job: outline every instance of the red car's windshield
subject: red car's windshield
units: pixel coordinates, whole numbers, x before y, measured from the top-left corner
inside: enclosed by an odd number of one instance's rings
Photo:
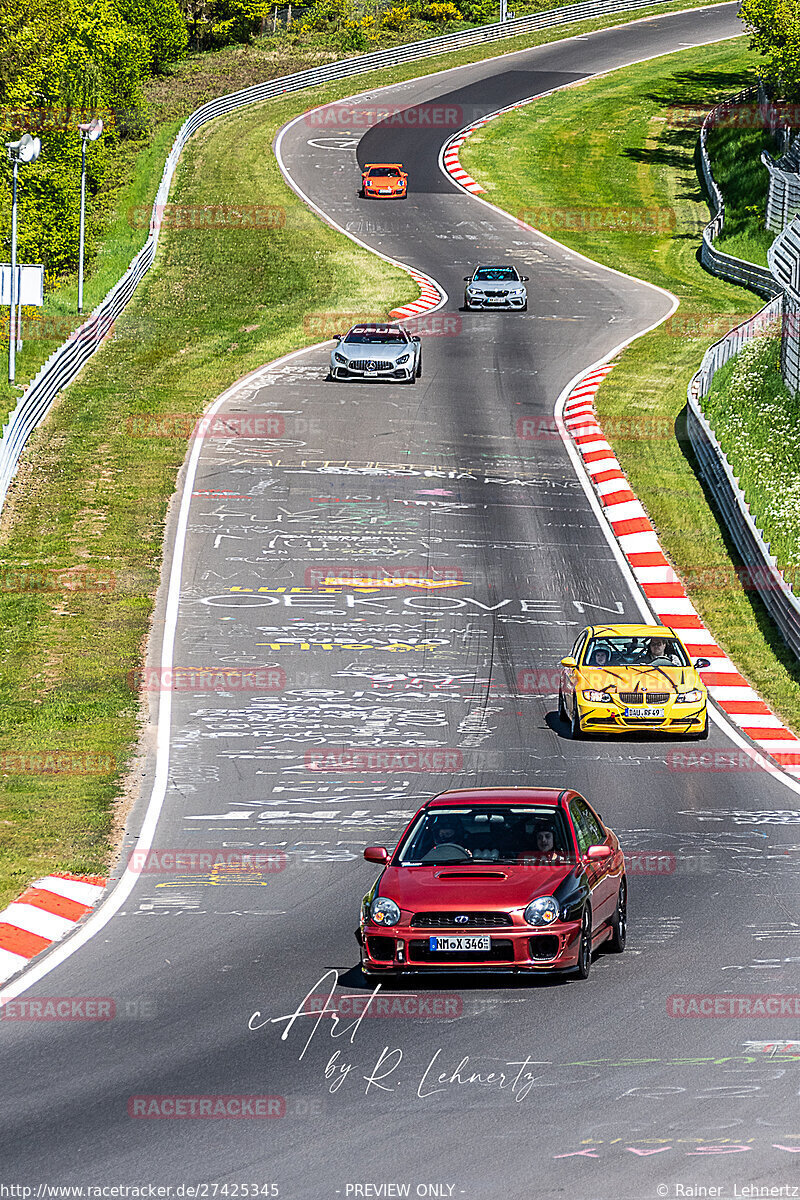
[[[420,816],[398,849],[398,862],[402,865],[462,862],[522,864],[534,867],[575,861],[571,832],[563,810],[552,806],[542,807],[495,805],[427,809]]]

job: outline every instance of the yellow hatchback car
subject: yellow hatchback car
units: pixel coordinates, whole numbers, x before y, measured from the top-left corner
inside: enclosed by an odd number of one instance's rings
[[[683,643],[674,630],[666,626],[619,624],[587,627],[578,636],[571,655],[562,659],[559,692],[559,717],[570,725],[574,739],[589,733],[648,731],[685,735],[697,740],[708,737],[707,691],[697,671],[710,665],[708,659],[700,658],[693,664]]]

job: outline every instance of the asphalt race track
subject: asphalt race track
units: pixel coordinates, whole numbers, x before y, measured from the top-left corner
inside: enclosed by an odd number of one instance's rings
[[[156,678],[164,639],[174,667],[242,672],[240,687],[153,691],[147,774],[129,825],[160,849],[276,850],[275,871],[144,871],[108,910],[43,961],[57,963],[20,997],[110,997],[116,1008],[112,1021],[0,1021],[4,1107],[0,1153],[5,1180],[26,1185],[209,1184],[198,1196],[224,1195],[215,1184],[276,1185],[281,1197],[428,1196],[628,1200],[689,1194],[682,1186],[787,1185],[796,1177],[798,1058],[763,1047],[795,1036],[795,1021],[785,1018],[681,1019],[668,1014],[669,996],[795,992],[798,920],[797,793],[779,777],[764,772],[679,769],[683,744],[645,739],[573,742],[557,717],[554,667],[585,623],[641,619],[641,610],[551,419],[557,398],[578,372],[670,310],[667,296],[574,256],[466,197],[443,176],[436,161],[447,130],[423,132],[392,122],[329,134],[307,117],[292,123],[280,141],[281,159],[295,186],[360,240],[429,274],[449,293],[439,335],[424,336],[424,375],[415,386],[326,382],[329,346],[294,356],[242,383],[221,405],[234,434],[193,444],[179,609],[162,589],[149,662]],[[397,987],[398,1002],[358,1022],[288,1016],[336,988],[338,997],[367,997],[354,937],[360,898],[377,872],[360,857],[365,844],[390,844],[422,798],[455,784],[573,785],[595,803],[631,855],[629,948],[622,957],[598,953],[589,980],[439,977]],[[628,62],[737,33],[733,4],[648,20],[425,78],[380,93],[381,104],[459,106],[467,121],[518,99]],[[526,314],[459,314],[464,276],[478,261],[515,261],[531,278]],[[172,1096],[273,1096],[273,1119],[138,1119],[131,1097]],[[423,751],[416,771],[313,771],[308,757],[323,747],[379,747]],[[412,170],[409,201],[380,204],[358,198],[358,162],[403,160]],[[391,568],[454,586],[358,589],[319,580]],[[265,436],[240,437],[246,419],[270,415]],[[540,437],[517,436],[519,418],[539,418]],[[703,749],[732,747],[717,725]],[[184,536],[176,502],[167,545]],[[157,826],[151,796],[166,788]]]

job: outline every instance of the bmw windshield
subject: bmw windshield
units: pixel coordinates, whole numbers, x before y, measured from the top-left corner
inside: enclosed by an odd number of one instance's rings
[[[476,270],[473,279],[477,282],[498,282],[517,281],[519,277],[516,270],[512,267],[483,267]]]

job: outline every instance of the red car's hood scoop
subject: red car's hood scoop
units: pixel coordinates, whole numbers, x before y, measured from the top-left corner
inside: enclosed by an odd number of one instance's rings
[[[494,879],[503,880],[508,878],[508,874],[500,871],[485,871],[443,870],[436,872],[436,879],[449,880]]]

